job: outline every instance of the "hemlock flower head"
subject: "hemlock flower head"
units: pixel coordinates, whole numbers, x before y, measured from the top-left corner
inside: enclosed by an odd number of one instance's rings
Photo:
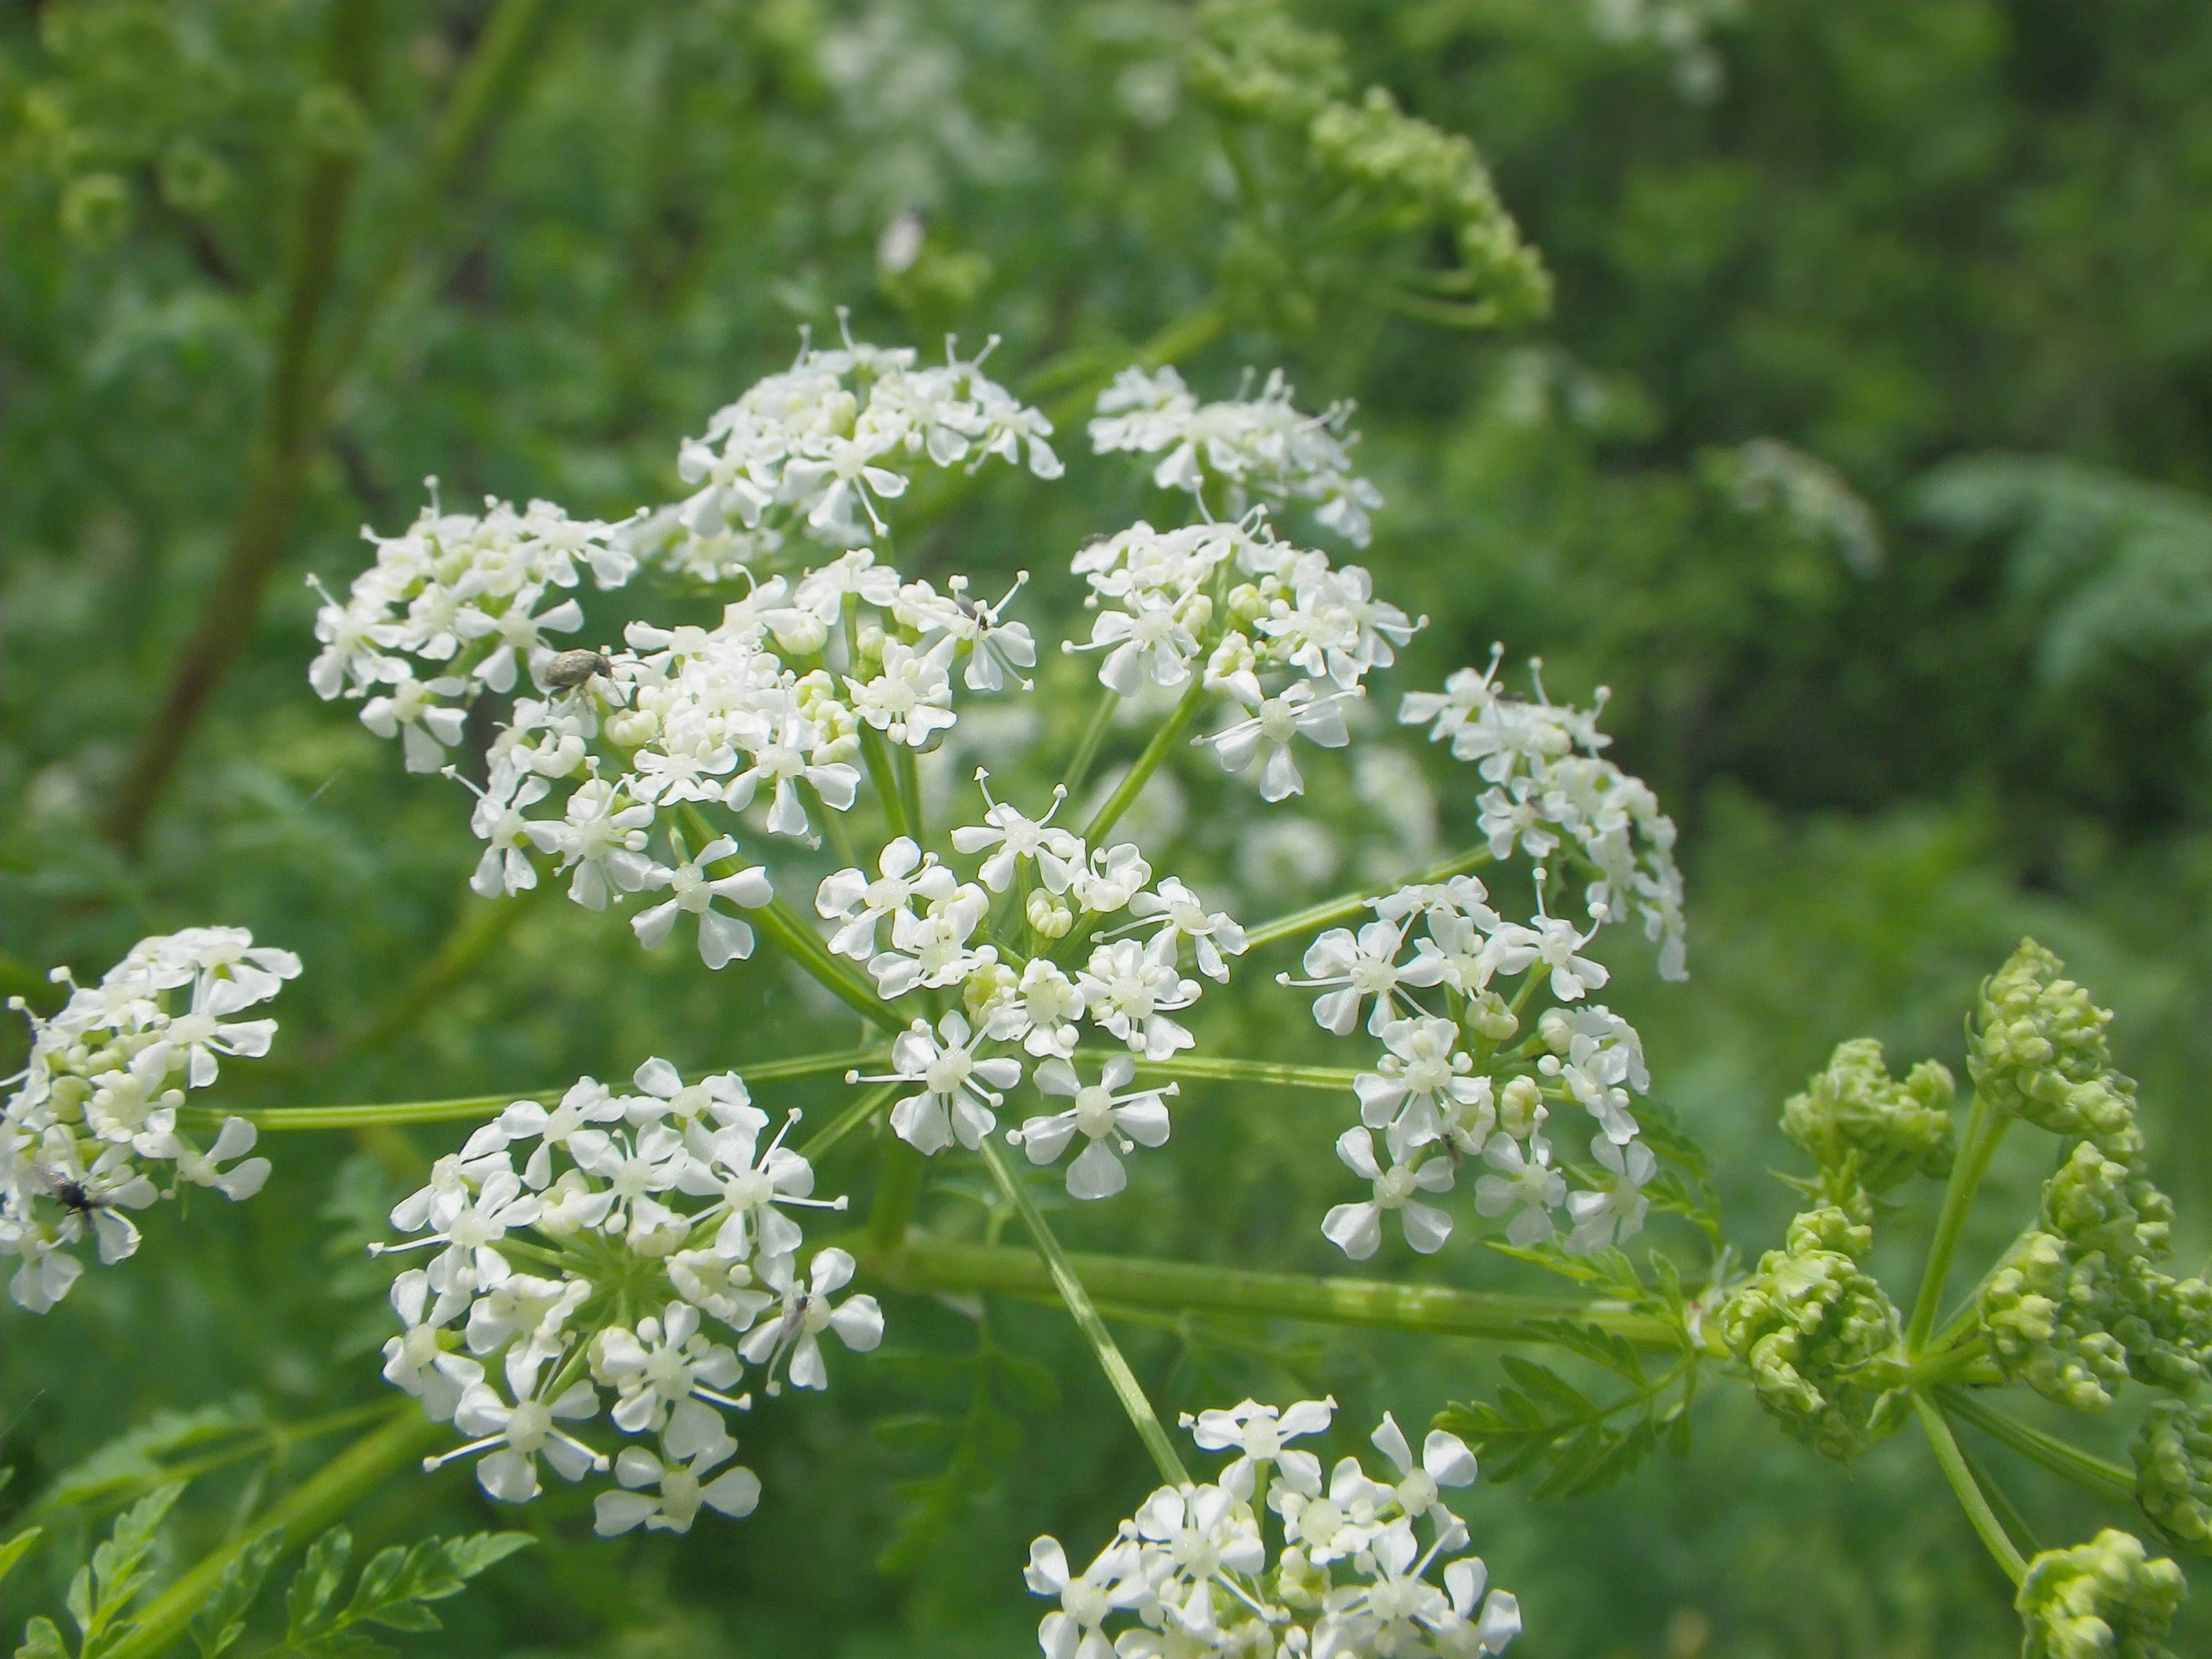
[[[1280,1412],[1252,1401],[1182,1419],[1203,1449],[1239,1453],[1215,1480],[1156,1489],[1079,1576],[1057,1539],[1034,1541],[1023,1577],[1032,1593],[1060,1602],[1039,1624],[1039,1648],[1050,1659],[1358,1659],[1381,1655],[1478,1656],[1502,1652],[1521,1627],[1518,1601],[1489,1585],[1481,1559],[1467,1554],[1468,1529],[1441,1500],[1440,1489],[1472,1482],[1474,1461],[1455,1436],[1431,1434],[1417,1466],[1395,1421],[1387,1415],[1372,1439],[1395,1468],[1395,1480],[1371,1477],[1352,1456],[1339,1461],[1324,1486],[1318,1460],[1282,1443],[1328,1426],[1334,1401],[1303,1401]]]
[[[43,1020],[11,998],[30,1024],[30,1054],[0,1110],[0,1255],[19,1259],[9,1291],[20,1306],[43,1313],[65,1295],[83,1269],[71,1247],[90,1241],[104,1265],[134,1255],[142,1237],[129,1215],[191,1185],[211,1188],[235,1202],[257,1194],[271,1171],[267,1158],[250,1156],[258,1132],[246,1118],[225,1117],[209,1135],[190,1115],[187,1091],[216,1084],[222,1060],[266,1054],[277,1025],[273,1018],[234,1017],[274,998],[301,967],[292,952],[255,945],[245,928],[196,927],[143,939],[94,986],[79,985],[66,968],[52,975],[70,993],[62,1010]]]
[[[2136,1495],[2139,1504],[2164,1535],[2201,1553],[2212,1540],[2212,1406],[2164,1399],[2154,1401],[2130,1449],[2136,1473]]]
[[[483,1490],[500,1501],[526,1502],[540,1490],[540,1464],[571,1482],[611,1471],[615,1483],[594,1501],[598,1530],[688,1529],[702,1507],[735,1516],[750,1512],[759,1490],[754,1475],[735,1465],[727,1418],[750,1407],[746,1367],[761,1368],[767,1389],[827,1383],[817,1333],[832,1329],[856,1350],[875,1346],[883,1326],[872,1297],[829,1298],[853,1273],[851,1256],[827,1249],[802,1273],[798,1210],[843,1208],[845,1200],[814,1198],[811,1166],[776,1137],[761,1141],[768,1121],[734,1073],[687,1082],[667,1061],[651,1059],[638,1069],[633,1096],[582,1079],[555,1109],[519,1101],[434,1167],[428,1184],[396,1206],[392,1225],[417,1237],[390,1249],[443,1248],[395,1281],[392,1303],[405,1329],[385,1346],[385,1376],[465,1437],[462,1445],[426,1460],[426,1468],[472,1457]]]

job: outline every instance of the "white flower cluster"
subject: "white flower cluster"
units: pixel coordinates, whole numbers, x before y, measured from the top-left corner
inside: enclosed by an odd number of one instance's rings
[[[881,502],[903,495],[910,481],[904,469],[923,465],[975,469],[994,456],[1027,466],[1037,478],[1056,478],[1063,468],[1048,442],[1051,422],[980,371],[984,356],[961,361],[948,339],[945,364],[918,368],[915,351],[857,344],[847,332],[841,349],[803,349],[790,370],[765,378],[712,417],[703,437],[685,441],[679,457],[680,474],[697,489],[675,512],[683,530],[708,546],[673,544],[670,556],[703,574],[728,574],[781,544],[786,528],[836,547],[852,547],[884,532]]]
[[[1167,1087],[1133,1090],[1135,1056],[1164,1060],[1195,1041],[1171,1016],[1194,1004],[1202,987],[1180,968],[1186,947],[1207,976],[1226,982],[1229,956],[1244,950],[1243,928],[1171,876],[1154,884],[1152,868],[1132,842],[1091,849],[1075,833],[1025,815],[986,793],[985,822],[951,832],[957,853],[983,855],[976,881],[968,882],[906,836],[884,847],[873,878],[857,867],[836,872],[819,885],[815,908],[836,926],[831,950],[864,963],[887,1001],[920,991],[958,989],[960,1006],[932,1023],[918,1017],[894,1043],[890,1075],[848,1080],[920,1084],[890,1113],[893,1130],[927,1155],[956,1140],[973,1151],[997,1126],[996,1109],[1025,1074],[1014,1047],[1037,1060],[1033,1080],[1042,1093],[1071,1102],[1064,1110],[1030,1117],[1007,1137],[1042,1165],[1082,1145],[1067,1171],[1068,1191],[1080,1200],[1109,1197],[1127,1184],[1119,1155],[1168,1139]],[[1003,895],[1010,912],[1018,891],[1030,955],[990,939],[989,921]],[[1077,1046],[1086,1022],[1127,1050],[1107,1058],[1092,1080],[1077,1067]],[[1081,967],[1067,966],[1088,940]]]
[[[1372,669],[1389,666],[1420,623],[1374,595],[1370,573],[1357,565],[1334,568],[1326,555],[1276,541],[1259,509],[1236,523],[1200,523],[1161,532],[1143,521],[1079,551],[1073,568],[1090,581],[1088,605],[1099,610],[1089,642],[1073,649],[1101,650],[1100,682],[1121,696],[1133,696],[1147,683],[1170,689],[1184,686],[1200,672],[1204,689],[1224,694],[1237,707],[1230,721],[1208,738],[1224,769],[1242,773],[1258,764],[1260,793],[1272,803],[1304,791],[1291,744],[1301,736],[1322,747],[1342,748],[1350,739],[1342,705],[1364,695],[1363,681]]]
[[[1316,502],[1315,518],[1358,547],[1370,540],[1370,514],[1382,504],[1373,483],[1352,471],[1346,429],[1353,405],[1340,401],[1316,416],[1302,413],[1292,404],[1293,391],[1280,370],[1271,371],[1256,398],[1242,392],[1238,399],[1201,404],[1173,367],[1150,371],[1133,366],[1121,371],[1101,395],[1088,430],[1096,453],[1163,454],[1152,476],[1159,488],[1190,493],[1202,501],[1209,483],[1221,487],[1215,506],[1233,520],[1255,501]]]
[[[320,697],[365,696],[360,720],[380,737],[400,737],[409,771],[436,771],[461,735],[466,704],[479,687],[507,693],[524,674],[542,691],[557,653],[545,635],[573,632],[584,622],[577,600],[554,595],[577,587],[581,565],[602,590],[623,585],[636,568],[634,556],[616,544],[609,524],[574,520],[551,503],[533,501],[525,511],[489,501],[483,516],[442,513],[434,501],[402,535],[385,539],[363,532],[379,549],[376,562],[356,579],[343,605],[308,579],[325,597],[314,629],[324,647],[310,665],[309,682]]]
[[[1489,1589],[1482,1560],[1467,1554],[1468,1528],[1441,1501],[1442,1490],[1471,1484],[1477,1462],[1462,1440],[1440,1430],[1429,1434],[1418,1457],[1389,1413],[1370,1438],[1391,1467],[1379,1480],[1347,1455],[1324,1476],[1319,1458],[1284,1443],[1328,1427],[1334,1401],[1301,1401],[1282,1412],[1251,1401],[1182,1419],[1202,1449],[1237,1453],[1213,1482],[1158,1488],[1081,1573],[1073,1571],[1060,1543],[1048,1535],[1034,1541],[1024,1577],[1033,1593],[1059,1601],[1039,1625],[1039,1646],[1048,1659],[1466,1659],[1502,1652],[1522,1628],[1518,1601],[1510,1592]]]
[[[1565,1247],[1583,1253],[1605,1248],[1641,1229],[1649,1205],[1642,1191],[1657,1170],[1628,1107],[1632,1094],[1650,1089],[1639,1036],[1624,1019],[1583,999],[1608,981],[1607,969],[1583,954],[1589,937],[1541,911],[1526,926],[1500,917],[1477,878],[1463,874],[1443,883],[1408,886],[1371,902],[1375,921],[1322,933],[1304,953],[1305,979],[1280,975],[1280,983],[1320,988],[1314,1017],[1332,1035],[1352,1036],[1367,1010],[1366,1030],[1386,1051],[1355,1083],[1362,1121],[1337,1140],[1340,1161],[1372,1187],[1368,1200],[1334,1206],[1323,1219],[1322,1232],[1355,1261],[1372,1256],[1382,1241],[1383,1216],[1395,1212],[1412,1249],[1425,1254],[1440,1249],[1453,1231],[1450,1215],[1422,1198],[1452,1191],[1463,1164],[1478,1159],[1488,1168],[1475,1183],[1475,1208],[1484,1216],[1510,1215],[1507,1238],[1524,1249],[1554,1237],[1553,1212],[1565,1206],[1573,1224]],[[1544,1132],[1553,1106],[1580,1107],[1597,1127],[1589,1146],[1601,1170],[1571,1192]],[[1538,1018],[1533,1037],[1511,1048],[1528,1000],[1540,988],[1558,1001]],[[1494,985],[1525,975],[1521,990],[1509,1001]]]
[[[205,1150],[177,1126],[187,1091],[217,1081],[221,1058],[266,1054],[277,1022],[234,1017],[273,998],[301,969],[293,952],[255,945],[246,929],[204,927],[143,939],[94,987],[77,986],[64,968],[52,976],[72,989],[65,1006],[47,1020],[33,1017],[30,1059],[0,1112],[0,1255],[20,1258],[10,1287],[14,1300],[33,1312],[46,1312],[77,1279],[84,1264],[67,1249],[92,1236],[103,1264],[133,1255],[141,1237],[125,1211],[143,1208],[189,1184],[211,1188],[236,1201],[258,1192],[271,1169],[266,1158],[245,1158],[258,1137],[246,1119],[228,1117]]]
[[[1503,860],[1518,849],[1541,861],[1565,846],[1572,848],[1596,873],[1584,893],[1588,913],[1595,924],[1625,918],[1632,908],[1644,920],[1647,936],[1660,946],[1659,971],[1669,980],[1686,977],[1682,878],[1672,856],[1676,829],[1649,787],[1599,755],[1611,741],[1595,727],[1606,694],[1590,711],[1549,703],[1540,685],[1534,702],[1508,696],[1496,684],[1502,647],[1485,670],[1462,669],[1449,678],[1443,693],[1408,693],[1401,706],[1401,723],[1429,726],[1431,741],[1449,740],[1455,757],[1474,763],[1489,787],[1477,805],[1492,855]]]
[[[570,691],[548,699],[521,698],[494,741],[473,827],[487,844],[473,884],[485,894],[529,889],[538,878],[532,852],[556,859],[575,902],[597,909],[637,893],[665,893],[632,921],[648,949],[662,942],[681,915],[697,918],[702,958],[715,969],[752,951],[752,929],[715,902],[758,908],[775,896],[765,872],[750,868],[715,878],[707,869],[736,851],[727,836],[692,851],[671,828],[666,863],[649,852],[657,815],[693,802],[756,811],[767,832],[814,844],[817,814],[849,810],[855,799],[864,726],[906,748],[927,747],[953,726],[954,673],[971,690],[994,690],[1035,661],[1035,643],[1023,623],[1000,619],[1002,606],[970,600],[957,577],[941,593],[927,581],[905,581],[862,548],[796,578],[764,580],[711,629],[629,625],[629,650],[596,658],[592,673]],[[558,787],[568,791],[556,816],[528,816]]]
[[[687,1084],[665,1060],[641,1066],[629,1096],[584,1078],[553,1107],[517,1101],[434,1167],[429,1182],[392,1212],[393,1228],[419,1237],[386,1250],[436,1249],[428,1266],[401,1273],[391,1297],[406,1329],[386,1344],[384,1376],[470,1438],[424,1467],[473,1455],[484,1492],[501,1501],[526,1502],[539,1492],[538,1459],[569,1481],[611,1468],[615,1485],[595,1498],[596,1529],[607,1535],[638,1527],[685,1532],[702,1505],[737,1517],[753,1509],[760,1486],[751,1471],[728,1463],[737,1449],[724,1413],[748,1408],[751,1395],[732,1393],[750,1365],[769,1391],[827,1385],[819,1337],[826,1329],[857,1352],[877,1346],[884,1324],[876,1301],[865,1294],[832,1302],[855,1268],[848,1252],[824,1248],[801,1271],[796,1208],[843,1209],[844,1200],[816,1200],[809,1162],[781,1143],[798,1113],[763,1142],[769,1120],[733,1073]],[[603,1409],[622,1435],[659,1437],[659,1454],[632,1442],[611,1457],[580,1436]]]

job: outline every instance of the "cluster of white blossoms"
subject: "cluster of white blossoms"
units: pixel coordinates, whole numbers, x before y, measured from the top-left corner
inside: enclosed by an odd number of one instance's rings
[[[1395,662],[1395,653],[1422,623],[1374,594],[1369,573],[1358,565],[1335,568],[1325,554],[1277,541],[1261,508],[1234,523],[1206,522],[1160,532],[1143,521],[1079,550],[1073,568],[1090,581],[1088,605],[1098,611],[1089,642],[1067,649],[1101,651],[1101,684],[1126,697],[1150,685],[1217,693],[1232,705],[1227,722],[1207,738],[1224,769],[1239,774],[1256,769],[1261,796],[1273,803],[1304,792],[1292,745],[1298,737],[1328,749],[1349,742],[1344,705],[1363,696],[1365,675]]]
[[[203,927],[143,939],[94,986],[78,986],[65,968],[52,976],[72,990],[66,1005],[49,1019],[29,1015],[21,997],[9,1001],[30,1018],[31,1055],[0,1113],[0,1255],[20,1259],[9,1288],[14,1300],[32,1312],[45,1313],[74,1285],[84,1265],[69,1249],[90,1236],[104,1264],[133,1255],[141,1237],[127,1214],[191,1185],[211,1188],[235,1201],[258,1193],[271,1169],[266,1158],[245,1158],[258,1137],[251,1122],[228,1116],[205,1147],[179,1127],[187,1092],[216,1082],[222,1058],[266,1054],[277,1022],[235,1017],[273,998],[301,969],[294,953],[255,945],[246,929]]]
[[[1209,486],[1218,487],[1214,507],[1233,520],[1255,501],[1316,503],[1315,519],[1358,547],[1370,540],[1370,514],[1382,506],[1382,497],[1371,482],[1352,471],[1346,429],[1353,405],[1340,401],[1316,416],[1294,406],[1293,390],[1279,369],[1270,372],[1257,398],[1250,396],[1249,377],[1237,399],[1201,404],[1172,366],[1150,371],[1134,366],[1122,370],[1099,398],[1089,431],[1095,453],[1160,454],[1152,477],[1158,486],[1203,499]]]
[[[1282,1412],[1250,1401],[1182,1419],[1202,1449],[1237,1453],[1212,1482],[1158,1488],[1089,1565],[1076,1573],[1058,1540],[1042,1536],[1033,1543],[1025,1577],[1031,1592],[1059,1601],[1039,1625],[1039,1645],[1048,1659],[1471,1659],[1503,1651],[1522,1628],[1518,1601],[1508,1591],[1489,1589],[1483,1561],[1467,1553],[1468,1528],[1442,1502],[1442,1490],[1474,1482],[1477,1461],[1462,1440],[1440,1430],[1428,1435],[1419,1456],[1388,1413],[1370,1439],[1389,1465],[1379,1480],[1347,1455],[1324,1476],[1318,1457],[1285,1443],[1328,1428],[1334,1401],[1302,1401]]]
[[[1517,850],[1542,861],[1565,847],[1593,872],[1583,897],[1594,925],[1624,919],[1632,910],[1643,919],[1647,936],[1659,946],[1659,971],[1669,980],[1686,977],[1682,878],[1672,856],[1676,830],[1649,787],[1599,754],[1612,741],[1595,725],[1607,696],[1602,688],[1592,710],[1550,703],[1539,685],[1534,702],[1504,695],[1497,684],[1502,647],[1485,669],[1463,668],[1448,678],[1443,693],[1411,692],[1403,698],[1400,718],[1404,724],[1429,726],[1431,741],[1449,741],[1455,757],[1474,763],[1488,787],[1478,802],[1480,825],[1492,857],[1504,859]]]
[[[837,926],[830,948],[863,963],[887,1002],[919,992],[957,993],[958,1006],[933,1023],[918,1017],[892,1046],[890,1074],[848,1080],[920,1085],[892,1109],[892,1129],[921,1152],[933,1155],[954,1141],[973,1151],[997,1126],[996,1110],[1031,1068],[1037,1091],[1069,1105],[1029,1118],[1007,1137],[1041,1165],[1080,1147],[1067,1168],[1067,1190],[1079,1200],[1109,1197],[1127,1184],[1120,1155],[1165,1143],[1170,1128],[1164,1099],[1176,1087],[1133,1088],[1136,1058],[1163,1060],[1195,1042],[1190,1030],[1171,1017],[1196,1003],[1203,988],[1181,968],[1186,950],[1206,975],[1224,983],[1246,941],[1241,927],[1172,876],[1154,883],[1152,867],[1133,842],[1096,848],[1050,821],[1064,793],[1042,818],[1030,818],[985,791],[984,822],[951,830],[954,851],[982,857],[976,881],[966,881],[908,837],[886,845],[872,877],[857,866],[834,872],[817,889],[816,909]],[[1026,924],[1020,936],[1031,952],[994,940],[994,911]],[[1103,1056],[1077,1052],[1086,1027],[1125,1050]]]
[[[434,501],[402,535],[386,538],[363,532],[378,548],[377,560],[355,580],[343,604],[308,578],[325,599],[314,623],[322,648],[309,669],[310,684],[325,701],[344,695],[364,699],[359,718],[376,735],[401,738],[409,771],[435,772],[460,737],[467,703],[479,688],[506,694],[524,679],[543,690],[557,652],[546,635],[574,632],[585,620],[574,591],[585,568],[600,589],[619,586],[635,571],[635,558],[614,542],[611,525],[572,519],[551,503],[533,501],[524,511],[489,500],[483,515],[444,513]]]
[[[1382,1241],[1383,1216],[1395,1212],[1410,1247],[1425,1255],[1441,1249],[1454,1228],[1451,1216],[1424,1198],[1452,1191],[1466,1165],[1484,1166],[1474,1185],[1474,1206],[1484,1217],[1508,1216],[1507,1239],[1523,1249],[1555,1237],[1554,1212],[1565,1208],[1572,1224],[1565,1247],[1577,1253],[1601,1249],[1639,1231],[1649,1206],[1642,1190],[1656,1172],[1656,1158],[1639,1139],[1629,1102],[1650,1085],[1638,1033],[1623,1018],[1584,999],[1608,981],[1608,970],[1583,953],[1591,937],[1541,910],[1526,925],[1500,916],[1480,881],[1465,873],[1442,883],[1410,885],[1370,902],[1375,921],[1322,933],[1305,951],[1304,980],[1281,975],[1279,982],[1322,989],[1313,1006],[1317,1024],[1337,1036],[1354,1036],[1362,1018],[1385,1052],[1354,1081],[1362,1121],[1337,1140],[1340,1161],[1372,1187],[1369,1200],[1335,1206],[1322,1220],[1323,1234],[1356,1261],[1372,1256]],[[1598,1169],[1575,1171],[1582,1184],[1571,1190],[1546,1130],[1555,1108],[1585,1113],[1596,1130],[1588,1144]],[[1553,1000],[1517,1045],[1531,998],[1546,990]],[[1509,1000],[1498,987],[1518,979],[1521,986]]]
[[[685,441],[678,459],[681,476],[697,489],[670,514],[681,534],[667,536],[663,561],[708,577],[726,576],[781,549],[790,532],[840,549],[862,544],[885,530],[880,504],[906,492],[909,470],[922,465],[975,470],[994,457],[1026,466],[1038,478],[1056,478],[1063,468],[1049,445],[1051,422],[980,371],[995,338],[973,360],[961,360],[949,339],[943,364],[920,367],[911,349],[881,349],[853,342],[848,331],[842,349],[803,349],[790,370],[763,380],[712,416],[702,437]]]
[[[405,1331],[386,1344],[384,1376],[467,1438],[424,1467],[472,1456],[484,1492],[501,1501],[526,1502],[539,1492],[538,1460],[570,1481],[611,1470],[613,1484],[594,1498],[597,1530],[688,1529],[702,1506],[738,1517],[754,1508],[760,1485],[734,1456],[726,1413],[747,1409],[751,1395],[733,1392],[750,1367],[768,1393],[827,1385],[820,1339],[826,1330],[858,1352],[878,1346],[884,1322],[872,1297],[833,1299],[853,1276],[854,1259],[834,1247],[817,1251],[802,1271],[795,1209],[843,1209],[844,1200],[816,1200],[809,1162],[781,1143],[798,1113],[764,1139],[769,1120],[733,1073],[686,1084],[672,1066],[656,1058],[639,1067],[629,1095],[584,1078],[554,1106],[517,1101],[434,1167],[428,1183],[392,1210],[394,1229],[416,1237],[388,1250],[434,1249],[428,1265],[402,1272],[391,1292]],[[603,1412],[623,1437],[657,1437],[657,1453],[638,1438],[610,1453],[584,1437]]]

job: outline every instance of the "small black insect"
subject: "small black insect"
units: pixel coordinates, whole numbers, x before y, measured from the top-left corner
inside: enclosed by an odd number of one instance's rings
[[[544,668],[544,677],[548,687],[558,690],[572,690],[585,685],[592,677],[611,675],[612,665],[608,657],[601,652],[586,648],[580,648],[561,652],[551,658]]]
[[[113,1200],[111,1196],[88,1189],[82,1182],[64,1171],[34,1163],[32,1167],[55,1200],[68,1211],[88,1218],[97,1211],[112,1207]]]

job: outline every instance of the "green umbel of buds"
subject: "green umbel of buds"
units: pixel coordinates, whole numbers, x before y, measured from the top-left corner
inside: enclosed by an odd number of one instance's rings
[[[2166,1255],[2172,1209],[2163,1194],[2125,1164],[2082,1141],[2045,1187],[2041,1225],[2014,1244],[1984,1289],[1979,1307],[1995,1358],[2007,1375],[2076,1410],[2101,1410],[2128,1376],[2185,1393],[2212,1370],[2212,1288],[2200,1279],[2174,1280],[2151,1265]]]
[[[2112,1069],[2105,1030],[2112,1013],[2094,1006],[2083,988],[2061,976],[2063,965],[2054,954],[2028,939],[1984,987],[1971,1036],[1969,1067],[1978,1096],[1990,1105],[2067,1138],[2087,1139],[2109,1156],[2133,1164],[2141,1153],[2131,1080]]]
[[[2191,1406],[2172,1399],[2155,1401],[2133,1442],[2132,1455],[2136,1471],[2136,1496],[2142,1510],[2167,1538],[2199,1553],[2212,1553],[2212,1406]]]
[[[1880,1285],[1860,1265],[1872,1242],[1872,1230],[1832,1204],[1808,1211],[1794,1218],[1781,1250],[1770,1251],[1721,1310],[1718,1328],[1732,1354],[1747,1371],[1759,1401],[1791,1432],[1831,1458],[1846,1462],[1896,1425],[1881,1374],[1900,1336],[1898,1312]]]
[[[2106,1529],[2086,1545],[2041,1553],[2033,1559],[2014,1601],[2026,1628],[2022,1659],[2172,1659],[2161,1640],[2188,1589],[2180,1570],[2168,1559],[2150,1559],[2139,1540],[2118,1529]]]
[[[1807,1090],[1787,1101],[1781,1119],[1784,1132],[1820,1170],[1819,1194],[1862,1222],[1871,1219],[1871,1200],[1917,1174],[1939,1178],[1948,1174],[1952,1162],[1952,1109],[1955,1087],[1951,1073],[1937,1061],[1923,1061],[1901,1081],[1890,1076],[1879,1041],[1858,1038],[1838,1045],[1826,1068],[1810,1078]]]

